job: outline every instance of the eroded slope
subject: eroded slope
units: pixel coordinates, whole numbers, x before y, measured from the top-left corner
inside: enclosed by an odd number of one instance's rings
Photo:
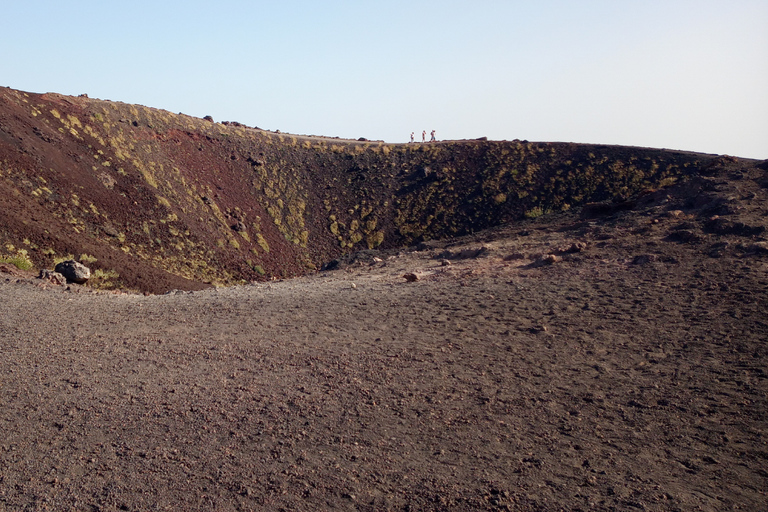
[[[391,248],[433,238],[457,236],[513,220],[563,210],[585,202],[627,198],[642,190],[664,186],[727,162],[714,156],[651,149],[518,141],[454,141],[425,144],[395,144],[288,135],[249,128],[237,123],[219,123],[135,105],[54,94],[41,95],[6,89],[0,90],[0,231],[0,254],[27,256],[37,268],[52,267],[54,262],[73,255],[101,272],[92,286],[121,286],[154,293],[298,275],[315,270],[324,263],[343,254],[367,248]]]

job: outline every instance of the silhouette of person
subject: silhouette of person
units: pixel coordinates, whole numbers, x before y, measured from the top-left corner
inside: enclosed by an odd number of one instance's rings
[[[431,133],[431,137],[430,142],[434,142],[436,141],[435,136],[435,130],[432,130]]]
[[[411,132],[410,137],[410,142],[413,143],[414,141],[414,132]]]
[[[424,129],[422,132],[422,142],[425,142],[426,140],[426,132]]]

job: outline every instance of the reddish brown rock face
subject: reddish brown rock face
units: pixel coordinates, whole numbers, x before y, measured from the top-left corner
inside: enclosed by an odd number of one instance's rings
[[[296,136],[250,128],[236,122],[219,123],[145,107],[87,98],[0,89],[0,256],[24,252],[40,270],[68,258],[81,259],[98,273],[88,283],[94,287],[122,287],[156,294],[172,289],[186,290],[307,274],[341,256],[363,250],[393,249],[429,240],[458,236],[507,222],[572,208],[591,201],[594,216],[632,208],[631,195],[736,162],[718,160],[714,156],[638,148],[511,141],[447,141],[424,144],[389,144],[373,141]]]

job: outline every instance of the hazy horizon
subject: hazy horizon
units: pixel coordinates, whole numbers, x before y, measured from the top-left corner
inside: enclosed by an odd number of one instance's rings
[[[419,142],[423,131],[436,130],[437,139],[520,139],[654,147],[768,159],[768,1],[736,0],[728,3],[684,0],[633,2],[625,0],[572,2],[547,0],[533,4],[515,1],[463,2],[268,2],[224,1],[216,4],[194,1],[179,5],[139,1],[122,6],[81,0],[64,4],[50,0],[14,4],[4,7],[5,26],[0,39],[7,51],[0,58],[5,86],[31,92],[53,92],[126,102],[296,134],[406,142],[412,131]]]

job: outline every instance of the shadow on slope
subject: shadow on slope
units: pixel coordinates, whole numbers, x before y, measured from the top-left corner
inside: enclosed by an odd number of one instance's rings
[[[517,141],[452,141],[424,144],[395,144],[279,134],[232,123],[220,123],[136,105],[53,94],[35,94],[6,89],[0,91],[0,201],[0,254],[25,254],[37,268],[52,268],[55,262],[70,256],[88,261],[104,278],[97,284],[159,294],[173,288],[185,290],[302,275],[344,255],[367,249],[391,249],[433,239],[460,236],[504,223],[564,210],[590,202],[616,200],[618,205],[641,191],[664,187],[733,163],[724,157],[644,148]]]

